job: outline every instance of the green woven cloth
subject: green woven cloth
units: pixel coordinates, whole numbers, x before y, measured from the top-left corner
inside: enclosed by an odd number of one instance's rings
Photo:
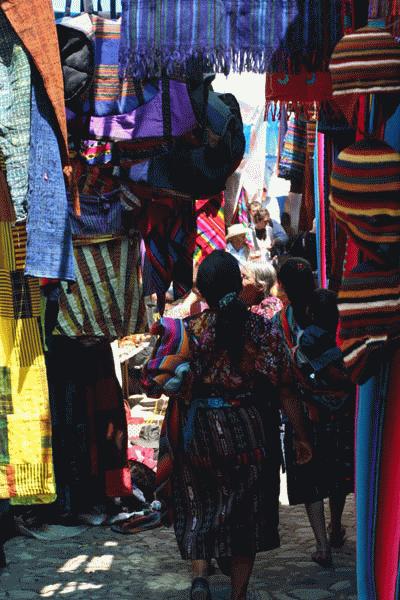
[[[27,211],[28,171],[30,133],[31,68],[27,54],[20,40],[5,17],[4,13],[0,9],[0,149],[5,158],[6,174],[11,196],[15,209],[17,220],[26,219]]]

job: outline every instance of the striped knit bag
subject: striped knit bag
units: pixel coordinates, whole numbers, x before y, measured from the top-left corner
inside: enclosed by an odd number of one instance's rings
[[[334,49],[329,67],[332,76],[333,98],[351,123],[353,117],[358,95],[371,93],[378,94],[398,94],[400,90],[400,47],[389,32],[384,29],[370,26],[361,28],[350,34],[344,36],[338,43]],[[348,100],[350,95],[356,96],[352,101]]]
[[[382,264],[389,262],[394,254],[394,244],[400,243],[400,155],[385,143],[378,140],[363,140],[352,145],[340,153],[332,169],[331,180],[330,209],[333,216],[368,256]]]
[[[391,34],[382,28],[364,27],[344,36],[336,46],[333,52],[329,68],[331,72],[334,97],[348,94],[400,92],[400,48],[395,42]]]
[[[338,297],[338,305],[340,316],[340,334],[341,338],[340,347],[343,353],[344,361],[351,374],[353,381],[359,383],[364,381],[373,374],[371,370],[377,352],[381,352],[388,343],[395,343],[400,344],[400,273],[399,269],[388,270],[380,268],[372,263],[363,263],[350,273],[344,277]]]

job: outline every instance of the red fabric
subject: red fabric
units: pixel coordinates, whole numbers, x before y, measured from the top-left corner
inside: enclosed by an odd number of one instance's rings
[[[332,97],[332,87],[331,76],[329,72],[320,72],[312,73],[305,71],[298,74],[272,73],[267,74],[266,81],[266,100],[267,104],[271,102],[287,102],[295,104],[311,105],[315,102],[329,101]]]
[[[392,361],[388,396],[386,402],[382,453],[378,502],[378,510],[376,536],[375,570],[377,597],[381,600],[393,600],[396,596],[396,584],[398,572],[400,541],[400,436],[399,426],[400,422],[400,350],[398,350]]]

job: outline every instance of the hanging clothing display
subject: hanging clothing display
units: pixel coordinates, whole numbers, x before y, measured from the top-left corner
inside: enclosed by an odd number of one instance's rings
[[[23,44],[24,48],[28,52],[40,74],[44,83],[46,91],[54,110],[57,121],[63,167],[68,167],[69,159],[65,113],[63,77],[60,60],[60,54],[51,0],[19,0],[15,2],[11,0],[2,0],[1,7],[6,17]],[[70,169],[65,169],[65,174],[69,177],[71,173]],[[36,16],[40,15],[40,19]]]
[[[6,221],[0,221],[0,499],[10,498],[14,504],[49,503],[55,500],[55,487],[52,460],[52,441],[51,422],[43,345],[40,322],[40,293],[38,279],[24,279],[26,236],[24,224],[13,225]],[[3,194],[0,199],[0,205],[6,204],[10,200]]]
[[[74,273],[72,239],[68,210],[67,198],[54,113],[45,91],[42,81],[34,68],[32,68],[31,113],[29,167],[28,213],[27,228],[27,252],[25,274],[31,276],[70,281],[75,279]]]
[[[28,169],[29,161],[31,70],[28,56],[23,45],[9,23],[4,13],[0,9],[0,148],[4,156],[6,167],[6,175],[15,212],[17,221],[23,220],[27,217],[28,203]]]
[[[132,494],[132,487],[127,460],[127,425],[122,392],[116,377],[112,351],[109,343],[104,340],[74,340],[61,336],[53,336],[49,343],[49,350],[47,360],[54,439],[53,445],[59,509],[75,514],[87,511],[104,502],[105,497],[118,497]],[[70,356],[67,367],[65,363],[64,356]]]

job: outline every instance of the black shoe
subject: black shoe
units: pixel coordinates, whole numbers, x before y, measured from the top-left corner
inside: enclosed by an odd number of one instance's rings
[[[211,595],[209,585],[207,579],[201,577],[197,577],[193,579],[190,593],[190,600],[211,600]]]
[[[7,564],[6,562],[6,558],[3,546],[0,546],[0,569],[6,568]]]

